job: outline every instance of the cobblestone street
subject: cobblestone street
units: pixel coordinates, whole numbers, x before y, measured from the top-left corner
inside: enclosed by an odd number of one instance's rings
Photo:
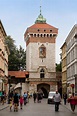
[[[67,102],[67,105],[63,105],[63,100],[60,106],[59,112],[55,112],[54,107],[54,105],[48,104],[47,103],[47,99],[44,99],[40,102],[42,103],[35,103],[34,104],[33,99],[30,99],[29,103],[25,106],[24,105],[22,110],[20,110],[20,107],[18,112],[14,112],[12,109],[12,112],[10,112],[9,107],[7,107],[8,105],[9,104],[5,104],[5,108],[6,107],[8,108],[2,109],[4,110],[0,110],[0,115],[2,116],[6,116],[6,115],[10,116],[8,115],[14,116],[16,114],[18,116],[25,116],[23,115],[32,116],[40,116],[38,115],[43,116],[52,116],[50,115],[56,116],[54,115],[61,116],[59,115],[63,116],[67,115],[65,116],[72,116],[72,115],[76,116],[77,114],[77,108],[76,106],[75,113],[72,112],[70,108],[70,106]],[[0,109],[1,109],[1,105],[0,104]]]

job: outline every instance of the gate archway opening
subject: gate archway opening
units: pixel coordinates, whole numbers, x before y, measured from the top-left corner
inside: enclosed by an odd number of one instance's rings
[[[39,91],[41,89],[43,93],[43,98],[47,98],[48,97],[48,93],[50,90],[50,85],[49,84],[41,83],[43,84],[38,84],[37,87],[37,91]]]

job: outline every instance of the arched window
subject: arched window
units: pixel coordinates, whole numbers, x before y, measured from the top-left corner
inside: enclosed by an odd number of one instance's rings
[[[39,37],[39,34],[37,34],[37,37]]]
[[[44,34],[44,38],[46,35],[47,34]]]
[[[42,33],[40,36],[42,37]]]
[[[41,69],[40,72],[40,78],[44,78],[45,77],[45,73],[44,69]]]
[[[34,34],[34,37],[36,37],[36,34]]]

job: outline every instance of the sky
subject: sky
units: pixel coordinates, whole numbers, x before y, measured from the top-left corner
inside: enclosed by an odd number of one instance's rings
[[[26,49],[26,45],[24,39],[24,34],[27,28],[35,23],[36,18],[37,18],[40,13],[40,5],[43,7],[41,8],[43,17],[46,18],[46,22],[51,25],[57,28],[58,28],[58,35],[56,39],[56,63],[60,63],[61,59],[60,58],[61,49],[60,49],[63,44],[64,43],[66,38],[73,27],[77,22],[77,0],[0,0],[0,20],[1,20],[5,30],[8,36],[9,34],[15,41],[16,46],[19,47],[21,44],[22,48]]]

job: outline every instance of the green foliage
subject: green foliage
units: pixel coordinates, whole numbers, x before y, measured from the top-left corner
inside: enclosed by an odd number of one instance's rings
[[[26,69],[25,65],[26,67],[26,52],[20,45],[19,50],[14,43],[15,41],[9,36],[8,35],[5,39],[5,45],[6,43],[9,49],[10,53],[10,54],[8,58],[8,70],[11,71],[17,71],[21,69],[24,70]]]
[[[61,72],[62,70],[62,63],[60,61],[60,64],[57,64],[56,62],[56,72]]]

